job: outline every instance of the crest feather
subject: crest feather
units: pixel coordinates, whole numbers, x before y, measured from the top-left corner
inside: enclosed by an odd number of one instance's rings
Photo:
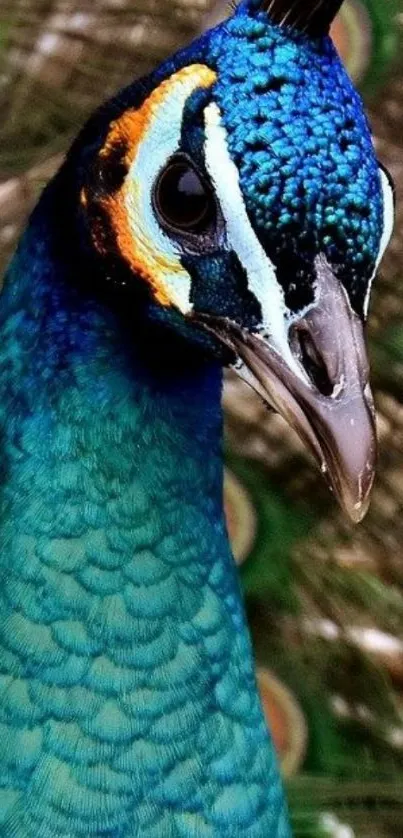
[[[281,26],[285,25],[294,27],[301,31],[313,36],[320,36],[328,33],[331,25],[344,0],[262,0],[261,8],[267,11],[272,21]]]

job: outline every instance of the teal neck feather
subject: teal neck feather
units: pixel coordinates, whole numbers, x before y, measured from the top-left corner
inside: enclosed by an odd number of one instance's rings
[[[284,838],[289,834],[281,785],[256,690],[253,661],[238,584],[222,516],[221,371],[196,360],[189,360],[185,371],[163,368],[166,347],[160,346],[159,365],[147,364],[145,349],[122,338],[115,316],[93,301],[90,307],[71,287],[61,268],[53,264],[37,232],[28,234],[12,267],[0,303],[0,429],[1,451],[0,537],[0,818],[2,838],[74,838],[84,836],[160,838]]]

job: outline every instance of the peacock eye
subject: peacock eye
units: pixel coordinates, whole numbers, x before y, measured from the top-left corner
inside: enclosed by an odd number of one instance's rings
[[[174,233],[190,233],[202,235],[211,229],[216,217],[216,205],[214,196],[211,189],[186,156],[176,156],[170,160],[159,176],[155,185],[153,198],[154,207],[161,224]]]

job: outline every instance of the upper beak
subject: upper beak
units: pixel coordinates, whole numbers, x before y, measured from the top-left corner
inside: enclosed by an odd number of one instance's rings
[[[287,359],[268,340],[241,328],[229,321],[204,318],[204,323],[222,340],[236,351],[247,370],[247,379],[271,406],[282,415],[297,432],[313,454],[343,508],[354,522],[362,521],[368,509],[370,494],[374,480],[377,450],[374,407],[369,384],[369,369],[363,324],[351,308],[346,292],[323,256],[316,259],[317,301],[299,321],[293,323],[288,335],[289,351]]]

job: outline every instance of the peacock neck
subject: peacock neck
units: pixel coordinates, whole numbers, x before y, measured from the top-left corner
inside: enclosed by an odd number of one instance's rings
[[[4,838],[32,835],[19,826],[31,819],[39,835],[84,835],[70,828],[90,818],[91,835],[105,834],[113,838],[177,836],[239,836],[282,838],[288,834],[281,789],[255,686],[251,650],[223,517],[220,391],[221,371],[189,356],[179,369],[164,364],[164,345],[147,357],[143,341],[121,335],[115,315],[74,291],[42,245],[28,237],[14,263],[0,302],[0,418],[2,486],[0,497],[0,705],[4,741],[14,741],[17,753],[11,762],[0,753],[2,784],[15,790],[11,808],[9,795],[0,814]]]

